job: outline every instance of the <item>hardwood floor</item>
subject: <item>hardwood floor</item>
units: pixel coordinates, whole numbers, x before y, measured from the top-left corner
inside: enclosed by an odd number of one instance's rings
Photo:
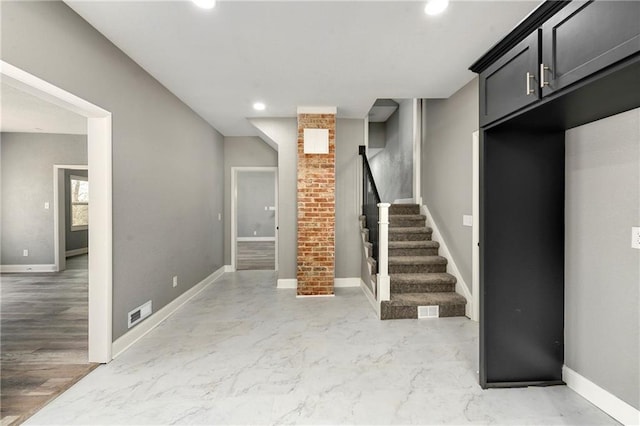
[[[1,274],[0,336],[0,369],[1,383],[0,394],[2,426],[20,424],[47,403],[75,383],[98,365],[88,363],[88,274],[87,269],[88,255],[67,259],[67,270],[60,273],[16,274]]]
[[[236,270],[275,270],[275,241],[238,241],[237,244]]]

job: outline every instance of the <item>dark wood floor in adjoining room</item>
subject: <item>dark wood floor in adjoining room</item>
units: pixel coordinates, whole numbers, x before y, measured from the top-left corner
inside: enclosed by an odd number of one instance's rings
[[[83,377],[98,364],[88,364],[88,255],[67,258],[67,270],[57,273],[1,274],[0,338],[1,348],[0,370],[1,382],[0,394],[2,426],[20,424],[44,405]]]
[[[237,244],[236,270],[275,270],[275,241],[238,241]]]

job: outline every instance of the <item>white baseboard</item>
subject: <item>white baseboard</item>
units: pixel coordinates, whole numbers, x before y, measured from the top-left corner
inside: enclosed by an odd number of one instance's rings
[[[393,202],[393,204],[414,204],[415,202],[413,198],[405,198],[403,199],[395,199]]]
[[[338,288],[359,287],[360,285],[361,279],[356,277],[352,277],[354,278],[335,278],[334,281],[334,288]]]
[[[334,288],[360,287],[360,278],[334,278]],[[297,289],[297,279],[277,279],[277,288],[282,289]]]
[[[466,298],[467,302],[465,308],[465,315],[469,318],[473,318],[474,307],[473,304],[473,298],[468,286],[467,285],[461,275],[453,257],[446,244],[426,204],[422,204],[422,212],[426,216],[428,226],[433,229],[432,239],[440,244],[439,250],[440,256],[444,257],[448,260],[447,267],[448,272],[456,278],[455,291]]]
[[[223,266],[169,303],[113,342],[112,346],[113,360],[120,355],[171,315],[177,311],[186,303],[223,275],[225,271],[225,267]]]
[[[567,386],[615,419],[625,425],[640,425],[640,411],[599,386],[568,367],[565,364],[562,369],[562,377]]]
[[[324,295],[296,295],[296,298],[320,298],[335,297],[335,294],[328,294]]]
[[[35,273],[56,272],[56,264],[32,264],[30,265],[0,265],[0,273]]]
[[[225,273],[230,272],[236,272],[235,268],[231,265],[224,265],[223,268]]]
[[[75,249],[73,250],[69,250],[65,252],[65,257],[71,257],[84,254],[88,254],[88,247],[84,247],[86,248]]]
[[[275,237],[237,237],[236,240],[242,242],[248,242],[255,241],[253,242],[264,241],[275,241]]]
[[[297,279],[278,279],[277,282],[277,288],[280,289],[297,289]]]

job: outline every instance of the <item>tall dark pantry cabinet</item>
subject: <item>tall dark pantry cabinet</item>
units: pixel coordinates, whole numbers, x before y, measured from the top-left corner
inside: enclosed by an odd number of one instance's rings
[[[640,107],[640,1],[545,1],[515,28],[469,68],[479,74],[480,102],[480,382],[482,388],[561,384],[564,356],[564,274],[565,130],[635,108]]]

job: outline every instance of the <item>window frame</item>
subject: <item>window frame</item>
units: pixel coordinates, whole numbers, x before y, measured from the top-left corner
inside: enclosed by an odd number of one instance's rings
[[[88,206],[89,202],[73,202],[72,185],[72,180],[83,181],[88,182],[88,177],[69,174],[69,188],[70,192],[68,209],[69,207],[70,227],[71,232],[84,231],[88,230],[88,225],[83,225],[73,226],[73,207],[77,205],[84,205]]]

